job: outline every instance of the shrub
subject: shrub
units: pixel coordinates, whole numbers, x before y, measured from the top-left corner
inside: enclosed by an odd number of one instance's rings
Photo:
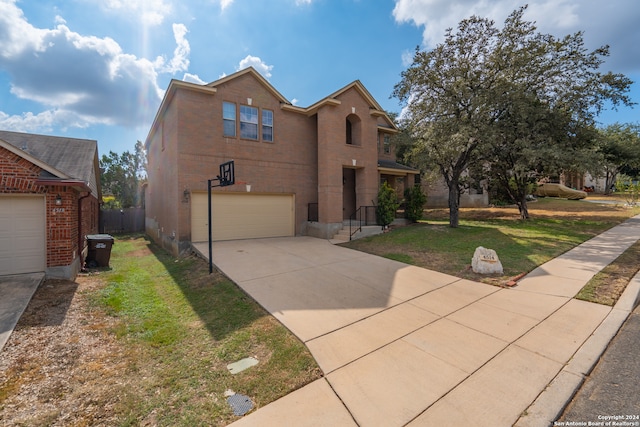
[[[378,204],[376,208],[376,212],[378,223],[379,225],[386,226],[390,224],[395,219],[395,215],[399,205],[395,190],[392,188],[385,182],[380,188],[378,194]]]
[[[406,218],[413,222],[416,222],[422,219],[423,214],[424,206],[426,202],[426,195],[422,191],[420,187],[416,185],[410,188],[405,189],[404,195],[406,208],[405,209],[405,214]]]

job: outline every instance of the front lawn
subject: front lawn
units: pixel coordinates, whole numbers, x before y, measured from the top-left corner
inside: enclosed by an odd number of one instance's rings
[[[640,208],[627,208],[623,206],[596,204],[589,202],[546,198],[529,204],[531,220],[521,221],[516,207],[465,209],[460,210],[460,225],[457,229],[448,227],[448,209],[434,209],[425,211],[425,217],[420,223],[394,229],[387,233],[346,243],[347,247],[427,268],[467,279],[502,285],[512,277],[527,272],[602,232],[640,213]],[[504,275],[499,277],[488,277],[476,274],[471,269],[471,260],[475,250],[479,246],[496,250],[504,269]]]

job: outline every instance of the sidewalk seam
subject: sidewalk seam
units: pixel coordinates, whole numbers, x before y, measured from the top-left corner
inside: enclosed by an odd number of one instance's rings
[[[562,413],[596,365],[610,343],[640,300],[640,271],[631,280],[611,311],[561,370],[525,411],[514,425],[516,427],[525,427],[550,426]],[[580,362],[581,358],[585,369],[575,369]],[[604,339],[605,344],[601,345]]]

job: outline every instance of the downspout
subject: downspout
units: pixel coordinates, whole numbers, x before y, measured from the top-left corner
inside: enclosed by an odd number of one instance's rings
[[[78,248],[81,266],[80,264],[80,271],[84,270],[83,243],[84,241],[82,233],[82,200],[90,196],[91,194],[91,190],[89,190],[86,195],[78,198]]]

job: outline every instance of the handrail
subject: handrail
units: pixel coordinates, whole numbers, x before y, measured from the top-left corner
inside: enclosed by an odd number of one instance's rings
[[[374,216],[375,219],[375,206],[360,206],[354,213],[350,215],[349,220],[349,239],[351,242],[353,235],[359,231],[362,231],[362,225],[370,225],[369,216],[370,210],[373,210]],[[353,223],[356,219],[358,221],[358,225],[354,230]],[[364,214],[364,221],[363,218],[363,212]]]

